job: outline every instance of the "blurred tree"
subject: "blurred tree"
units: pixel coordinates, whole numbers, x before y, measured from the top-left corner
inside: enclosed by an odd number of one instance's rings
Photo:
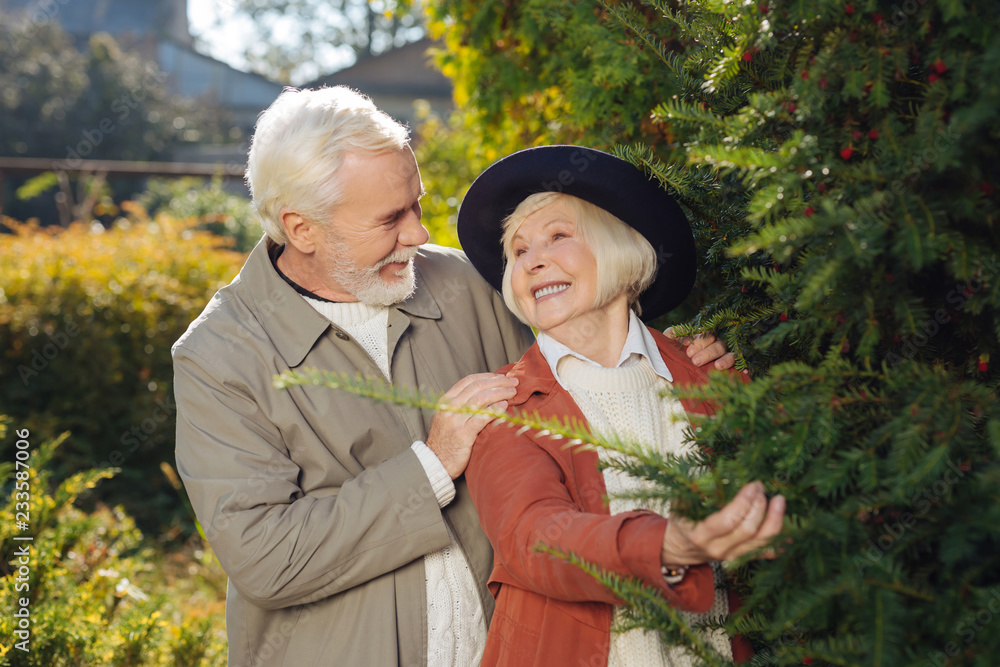
[[[372,56],[424,37],[423,22],[419,4],[408,0],[233,0],[232,5],[253,21],[254,34],[245,39],[246,47],[244,56],[253,70],[276,81],[299,84],[327,73],[320,64],[335,54],[359,59]]]
[[[54,22],[31,23],[0,12],[0,156],[52,158],[53,171],[77,169],[83,159],[149,160],[168,159],[171,148],[188,143],[223,143],[229,140],[230,120],[226,112],[209,102],[175,97],[168,90],[165,77],[152,62],[120,48],[113,38],[105,34],[94,35],[82,51],[75,47],[70,37]],[[8,178],[4,185],[5,213],[19,218],[38,217],[48,222],[60,218],[50,200],[41,197],[26,203],[11,196],[27,178]],[[126,199],[135,191],[135,182],[110,183],[115,199]],[[67,184],[62,184],[61,195],[65,201]],[[30,195],[42,194],[35,188]]]
[[[173,97],[167,88],[165,75],[151,62],[119,48],[114,39],[105,34],[94,35],[82,53],[55,22],[31,24],[0,15],[0,154],[11,156],[46,157],[72,161],[85,158],[144,160],[159,158],[173,145],[185,142],[222,142],[227,140],[229,125],[221,110],[203,102]]]

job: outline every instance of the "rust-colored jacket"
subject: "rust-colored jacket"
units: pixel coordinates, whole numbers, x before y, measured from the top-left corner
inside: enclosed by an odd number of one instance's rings
[[[566,440],[556,440],[528,430],[520,435],[509,425],[494,422],[479,435],[465,476],[481,523],[495,550],[494,567],[488,586],[497,601],[482,665],[527,666],[602,666],[607,664],[613,605],[622,601],[576,565],[534,550],[539,542],[573,553],[614,573],[634,576],[655,587],[676,607],[693,612],[708,612],[714,601],[714,575],[709,565],[693,566],[679,584],[669,587],[662,578],[660,557],[667,519],[649,511],[634,511],[611,516],[604,500],[606,489],[595,452],[566,446]],[[516,394],[509,407],[546,417],[585,419],[570,395],[557,382],[536,343],[515,363],[500,370],[520,379]],[[706,373],[690,362],[680,345],[653,331],[659,350],[677,385],[706,382]],[[736,661],[749,657],[749,646],[740,638],[732,643]],[[688,412],[710,414],[707,405],[684,401]],[[731,596],[731,609],[738,602]]]

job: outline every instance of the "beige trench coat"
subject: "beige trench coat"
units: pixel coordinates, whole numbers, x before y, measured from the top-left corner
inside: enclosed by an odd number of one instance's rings
[[[450,544],[446,521],[464,552],[489,619],[493,601],[485,587],[492,565],[492,551],[480,528],[463,479],[458,481],[456,499],[441,510],[411,444],[426,437],[432,414],[364,399],[321,387],[272,388],[273,376],[288,369],[311,367],[381,376],[375,363],[357,342],[317,313],[275,272],[263,240],[232,284],[220,290],[174,346],[178,468],[198,518],[229,579],[227,614],[229,665],[305,665],[420,666],[426,662],[426,598],[422,556]],[[480,277],[460,251],[425,245],[416,258],[417,290],[410,299],[390,311],[388,333],[392,375],[398,385],[445,391],[467,374],[494,370],[518,359],[533,341],[530,330],[511,317],[498,294]]]

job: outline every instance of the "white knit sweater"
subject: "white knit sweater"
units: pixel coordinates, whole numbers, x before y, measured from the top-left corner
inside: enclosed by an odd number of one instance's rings
[[[487,633],[483,607],[478,597],[476,583],[464,555],[449,528],[451,544],[424,557],[426,583],[428,638],[427,667],[463,667],[479,664],[484,651]],[[337,303],[304,297],[312,307],[355,339],[376,363],[388,381],[392,381],[388,352],[388,308],[357,303]],[[419,441],[412,446],[428,474],[440,505],[444,506],[454,498],[454,487],[447,473],[431,451]]]
[[[557,363],[558,377],[580,408],[593,431],[600,434],[616,433],[625,440],[657,447],[664,453],[683,454],[693,445],[684,443],[683,430],[686,424],[683,408],[676,399],[661,399],[658,394],[670,384],[654,371],[647,357],[632,353],[618,368],[605,368],[572,356],[563,356]],[[689,666],[694,664],[692,654],[679,647],[665,648],[656,633],[641,628],[622,633],[613,633],[609,655],[609,667]],[[646,501],[616,498],[617,494],[648,488],[651,483],[630,476],[618,470],[604,469],[603,475],[610,501],[609,508],[612,515],[636,509],[648,509],[666,515],[669,508]],[[728,615],[728,601],[724,591],[717,588],[713,608],[706,614],[681,612],[687,623],[692,624],[707,616],[716,618]],[[703,639],[727,658],[732,658],[730,639],[723,631],[703,632]],[[600,449],[599,458],[606,463],[614,454]],[[624,609],[618,606],[615,610],[616,625],[622,618]],[[722,573],[715,567],[717,581]]]

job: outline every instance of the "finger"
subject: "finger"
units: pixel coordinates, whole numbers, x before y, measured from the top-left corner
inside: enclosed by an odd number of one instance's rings
[[[756,509],[762,518],[766,503],[766,499],[763,495],[763,485],[758,482],[754,482],[744,486],[730,503],[698,524],[697,533],[698,540],[704,544],[708,544],[721,539],[729,541],[735,531],[739,530],[746,520],[755,510],[755,501],[763,506]],[[751,537],[756,531],[756,527],[750,533]]]
[[[515,387],[499,386],[488,386],[483,388],[479,388],[475,391],[467,390],[451,401],[451,405],[457,405],[475,408],[479,408],[499,402],[508,400],[514,397],[516,391]]]
[[[489,405],[486,409],[492,414],[505,413],[508,406],[508,401],[504,400]],[[475,417],[485,420],[487,424],[491,422],[500,422],[504,421],[501,417],[479,416]]]
[[[453,398],[466,389],[467,387],[475,382],[487,379],[496,376],[492,373],[479,373],[466,376],[462,378],[457,382],[443,394],[443,398]]]
[[[767,506],[767,515],[758,527],[755,535],[750,539],[736,545],[727,555],[727,559],[733,559],[752,552],[763,549],[760,555],[765,558],[775,558],[778,552],[769,546],[773,539],[779,534],[782,529],[785,509],[785,500],[783,496],[779,495],[771,499]]]
[[[469,404],[473,396],[499,388],[511,389],[510,395],[501,398],[509,398],[513,396],[514,390],[518,383],[518,379],[495,374],[489,373],[485,374],[478,374],[462,379],[470,381],[457,383],[445,396],[453,403],[461,405]]]
[[[688,349],[688,353],[691,359],[692,363],[699,366],[719,358],[726,354],[726,349],[724,344],[719,341],[715,341],[713,336],[713,342],[709,343],[703,342],[707,339],[699,339]]]
[[[678,340],[674,332],[674,327],[671,326],[664,330],[663,333],[664,336],[671,340]]]
[[[719,370],[726,370],[735,366],[735,353],[727,353],[715,360],[715,368]]]
[[[781,495],[777,495],[770,500],[767,515],[764,520],[758,531],[757,539],[763,539],[769,541],[778,535],[782,531],[786,507],[786,499]]]

